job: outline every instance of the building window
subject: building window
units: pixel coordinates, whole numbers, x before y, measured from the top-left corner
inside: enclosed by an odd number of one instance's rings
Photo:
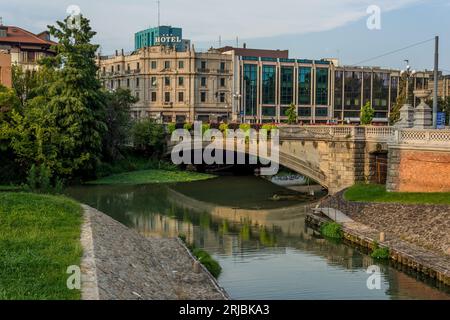
[[[135,95],[138,100],[140,99],[140,95],[139,92],[136,92]]]
[[[140,68],[140,64],[141,63],[137,62],[137,68],[136,68],[139,72]]]
[[[262,115],[264,116],[268,116],[275,117],[276,115],[276,108],[274,107],[262,107]]]
[[[343,71],[335,71],[335,75],[334,96],[334,118],[341,120],[343,120],[342,117],[342,105],[343,99],[342,95],[343,83]]]
[[[201,80],[201,85],[202,87],[206,87],[206,81],[207,81],[206,77],[202,77]]]
[[[220,71],[223,72],[224,72],[226,67],[226,63],[225,62],[221,62],[220,65]]]
[[[157,78],[155,77],[151,77],[151,86],[156,87],[157,85]]]
[[[257,97],[257,71],[258,67],[254,64],[244,64],[244,89],[245,99],[244,104],[245,102],[245,111],[246,115],[256,115],[257,109],[257,103],[256,105]]]
[[[311,117],[311,108],[309,107],[299,107],[298,110],[298,115],[301,117]]]
[[[104,75],[106,72],[106,68],[104,66],[102,70],[103,72]]]
[[[317,68],[316,71],[316,105],[328,105],[328,69],[326,68]]]
[[[362,78],[362,73],[360,72],[349,71],[345,71],[344,90],[344,109],[352,111],[360,111],[361,107],[361,100]]]
[[[170,92],[165,92],[165,100],[163,100],[167,103],[170,103],[171,99],[171,95]]]
[[[205,61],[201,61],[201,68],[202,70],[206,70],[207,66],[207,62]]]
[[[114,82],[112,79],[110,82],[110,88],[113,89],[114,89]]]
[[[389,91],[390,73],[385,73],[375,72],[373,75],[373,96],[372,105],[375,111],[375,118],[386,118],[388,111]]]
[[[226,79],[224,78],[220,78],[220,85],[221,87],[225,87],[226,85]]]
[[[365,105],[367,102],[371,102],[371,97],[372,77],[371,73],[365,72],[363,75],[363,103],[361,104]]]
[[[127,70],[129,73],[130,69],[130,64],[127,64]]]
[[[136,78],[136,88],[139,88],[140,84],[140,78]]]
[[[164,68],[166,69],[170,69],[170,61],[165,61],[164,64]]]
[[[184,92],[179,92],[178,95],[178,101],[180,102],[184,102]]]
[[[151,100],[152,102],[156,102],[157,98],[157,93],[153,91],[152,93],[151,91]]]
[[[222,91],[219,95],[219,100],[221,103],[225,103],[225,93],[223,92]]]
[[[201,92],[200,97],[200,101],[202,102],[206,102],[206,92]]]
[[[178,68],[180,69],[184,69],[184,61],[179,61],[178,64]]]
[[[127,88],[131,87],[130,86],[130,79],[127,79]]]
[[[164,83],[165,81],[165,86],[170,86],[171,82],[170,84],[170,77],[165,77]]]
[[[121,66],[119,65],[117,65],[117,71],[120,72],[121,68]]]
[[[318,117],[327,117],[328,115],[328,108],[323,108],[323,107],[321,108],[316,108],[315,111],[315,115]]]
[[[300,67],[298,71],[299,72],[298,77],[298,83],[299,89],[298,95],[299,93],[298,103],[301,105],[311,105],[311,68],[309,67]]]
[[[153,69],[153,70],[157,68],[157,61],[151,61],[151,69]]]
[[[396,104],[398,95],[399,81],[399,77],[393,76],[391,78],[391,108]]]
[[[263,79],[262,80],[262,96],[263,104],[275,104],[275,95],[276,71],[276,67],[272,65],[265,65],[263,66],[262,75]]]
[[[178,80],[178,85],[180,86],[184,86],[184,77],[179,77]]]
[[[295,70],[291,67],[281,67],[281,75],[280,96],[280,104],[284,105],[288,105],[292,103],[293,103],[293,70]]]
[[[114,66],[111,66],[111,73],[114,73]]]

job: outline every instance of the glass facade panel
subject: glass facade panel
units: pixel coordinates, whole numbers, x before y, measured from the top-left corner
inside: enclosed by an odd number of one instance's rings
[[[291,67],[281,67],[281,74],[280,95],[280,104],[283,105],[288,105],[292,103],[293,103],[293,88],[294,86],[293,81],[293,77],[294,69]],[[282,115],[284,115],[283,112]]]
[[[327,117],[328,115],[328,108],[327,108],[320,107],[315,109],[315,115],[318,117]]]
[[[388,111],[389,91],[390,73],[383,73],[375,72],[373,75],[373,98],[372,105],[375,111],[375,118],[386,118]]]
[[[342,99],[343,79],[343,71],[335,71],[335,77],[334,98],[334,118],[336,118],[342,120]]]
[[[361,96],[362,76],[362,72],[346,71],[345,74],[344,98],[344,109],[351,111],[361,111]]]
[[[391,110],[396,103],[398,95],[399,81],[399,77],[393,76],[391,78]]]
[[[245,105],[245,109],[246,115],[257,115],[257,74],[258,66],[254,64],[244,64],[244,81]]]
[[[276,115],[276,108],[274,107],[262,107],[262,115],[265,116],[270,116],[275,117]]]
[[[299,107],[298,110],[298,115],[301,117],[310,117],[311,115],[311,108],[309,107]]]
[[[316,105],[328,105],[328,69],[326,68],[317,68],[316,73]]]
[[[276,66],[270,65],[265,65],[263,66],[262,75],[262,103],[265,104],[275,104],[276,74]]]
[[[300,67],[298,70],[298,84],[299,90],[298,94],[299,98],[298,99],[298,103],[301,105],[311,105],[311,68],[307,67]]]
[[[366,103],[371,101],[371,73],[365,72],[363,75],[363,83],[364,81],[363,88],[363,105],[367,104]]]

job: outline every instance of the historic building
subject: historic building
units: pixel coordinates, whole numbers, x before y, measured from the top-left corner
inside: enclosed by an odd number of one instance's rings
[[[100,77],[105,88],[112,90],[120,87],[130,89],[139,100],[132,108],[132,118],[152,117],[167,122],[181,122],[198,120],[207,121],[219,121],[228,117],[231,112],[231,95],[232,73],[231,57],[216,50],[210,50],[206,52],[196,52],[193,48],[185,51],[178,51],[172,46],[153,46],[143,48],[130,54],[116,52],[115,56],[105,57],[98,56]]]
[[[50,46],[57,44],[50,40],[50,36],[48,32],[42,32],[37,35],[18,27],[0,25],[0,49],[2,52],[10,55],[11,64],[20,66],[25,70],[36,70],[38,67],[38,60],[46,56],[54,54]]]

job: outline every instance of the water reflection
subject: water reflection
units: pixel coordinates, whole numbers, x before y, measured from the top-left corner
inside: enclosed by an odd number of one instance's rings
[[[366,284],[368,276],[365,271],[374,261],[354,248],[325,240],[304,224],[305,213],[312,204],[311,199],[303,198],[299,194],[277,186],[263,179],[254,177],[222,177],[214,180],[172,185],[122,186],[79,187],[68,190],[71,196],[108,214],[117,220],[149,237],[175,237],[183,233],[188,241],[211,252],[221,263],[223,271],[219,281],[234,299],[428,299],[443,299],[450,298],[448,288],[439,288],[429,279],[421,279],[413,274],[409,275],[385,264],[380,265],[383,276],[382,290],[368,290]],[[281,195],[284,200],[274,201],[273,194]]]

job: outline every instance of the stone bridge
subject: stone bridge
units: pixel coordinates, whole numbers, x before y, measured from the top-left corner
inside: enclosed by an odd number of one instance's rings
[[[280,126],[279,164],[294,171],[311,178],[328,189],[331,194],[341,191],[357,182],[370,181],[387,183],[388,191],[416,191],[437,192],[450,191],[450,130],[406,129],[398,129],[393,127],[317,126]],[[250,153],[247,145],[246,152]]]

